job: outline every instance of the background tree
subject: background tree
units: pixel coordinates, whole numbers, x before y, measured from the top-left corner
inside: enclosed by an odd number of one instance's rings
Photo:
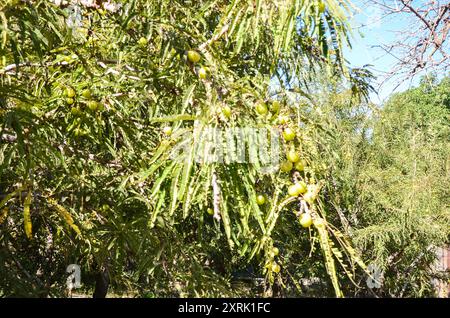
[[[448,168],[449,152],[449,102],[448,98],[449,82],[448,78],[431,86],[427,80],[418,87],[392,96],[381,109],[373,105],[355,102],[345,92],[331,95],[325,100],[331,102],[324,113],[332,120],[335,143],[329,143],[331,150],[325,156],[331,180],[327,185],[327,205],[336,213],[330,213],[336,218],[333,223],[340,222],[365,257],[367,263],[377,266],[384,277],[381,288],[371,290],[367,288],[355,289],[351,286],[350,293],[391,297],[422,297],[435,295],[432,279],[438,277],[444,281],[448,279],[436,270],[436,249],[448,245],[450,217],[448,206],[449,173]]]
[[[363,227],[355,232],[355,239],[357,243],[370,248],[375,262],[384,269],[386,277],[383,292],[384,296],[428,296],[434,293],[431,283],[432,276],[437,274],[433,266],[436,261],[436,248],[445,246],[449,238],[450,213],[447,199],[449,194],[449,122],[449,81],[447,77],[436,88],[424,82],[421,86],[393,96],[386,104],[377,118],[373,128],[373,147],[369,154],[368,164],[365,169],[365,176],[360,180],[361,200],[367,201],[362,207],[360,219]]]

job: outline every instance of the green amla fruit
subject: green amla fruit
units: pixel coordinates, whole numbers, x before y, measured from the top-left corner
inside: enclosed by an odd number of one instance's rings
[[[76,107],[72,107],[71,110],[71,114],[75,116],[81,116],[82,114],[82,112],[80,108]]]
[[[281,269],[280,265],[276,263],[273,263],[271,267],[272,272],[277,273],[279,273]]]
[[[321,1],[320,1],[318,6],[319,12],[319,13],[323,13],[325,10],[325,4]]]
[[[187,57],[189,61],[193,63],[197,63],[199,62],[201,58],[200,54],[196,51],[192,50],[189,50],[187,53]]]
[[[289,121],[289,117],[287,116],[279,116],[278,119],[278,123],[282,125],[284,125],[288,123]]]
[[[294,163],[298,162],[300,160],[300,156],[298,152],[294,149],[290,149],[287,154],[287,159],[290,161]]]
[[[256,105],[256,112],[260,115],[265,115],[269,112],[268,111],[266,104],[262,102],[261,102]]]
[[[147,45],[148,44],[148,40],[144,37],[142,37],[138,40],[138,44],[143,47]]]
[[[301,172],[302,170],[303,172],[307,164],[305,160],[304,159],[300,159],[299,161],[295,163],[295,168],[296,170]]]
[[[266,201],[265,196],[260,194],[261,195],[257,195],[256,200],[257,204],[259,205],[263,205]]]
[[[74,136],[76,137],[80,136],[80,133],[81,129],[79,128],[75,128],[73,132]]]
[[[320,218],[315,218],[313,222],[314,226],[317,228],[321,228],[325,227],[325,222],[322,218],[318,217]]]
[[[222,107],[222,113],[226,118],[230,118],[232,114],[231,108],[229,106],[226,106]]]
[[[294,139],[296,135],[295,132],[290,128],[288,127],[284,129],[283,133],[283,137],[285,141],[290,141],[294,140]]]
[[[163,128],[163,133],[167,136],[173,135],[172,134],[172,127],[168,126],[167,126]]]
[[[77,128],[75,129],[74,130],[74,136],[76,137],[80,137],[85,136],[89,133],[87,131],[81,128]]]
[[[302,181],[299,182],[294,184],[288,187],[288,194],[291,196],[297,196],[306,192],[307,190],[307,184]]]
[[[67,88],[66,89],[66,96],[69,98],[73,98],[76,94],[75,90],[73,88],[69,87]]]
[[[200,79],[206,79],[208,76],[208,70],[206,68],[202,67],[198,70],[198,75]]]
[[[104,111],[105,107],[103,103],[102,102],[98,102],[97,105],[97,111],[102,112],[100,111]]]
[[[307,191],[304,195],[303,198],[307,203],[312,204],[317,198],[317,185],[311,184],[308,187]]]
[[[273,101],[272,102],[270,106],[270,110],[275,113],[279,112],[280,106],[281,105],[279,101],[275,100]]]
[[[86,99],[91,99],[92,97],[91,91],[90,89],[86,89],[82,92],[82,96]]]
[[[287,172],[291,171],[293,167],[293,163],[290,161],[283,161],[285,162],[281,163],[280,168],[282,172]]]
[[[273,247],[271,252],[272,252],[274,256],[278,256],[279,254],[279,249],[277,247]]]
[[[89,101],[87,104],[88,108],[92,111],[95,111],[99,109],[99,103],[95,101]]]
[[[302,215],[300,217],[299,221],[302,227],[307,228],[311,226],[313,222],[310,213],[302,213]]]

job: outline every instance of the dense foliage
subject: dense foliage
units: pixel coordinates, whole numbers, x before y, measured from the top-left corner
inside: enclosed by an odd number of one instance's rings
[[[382,288],[373,290],[375,295],[387,297],[426,296],[434,295],[433,279],[449,280],[436,271],[436,247],[443,247],[448,244],[450,219],[449,200],[449,128],[450,103],[449,99],[450,81],[446,78],[440,83],[429,83],[425,81],[418,87],[392,96],[381,109],[373,105],[352,104],[349,95],[332,93],[328,98],[332,103],[329,107],[330,117],[334,118],[334,142],[331,147],[336,154],[328,158],[331,178],[329,188],[332,194],[328,201],[343,226],[363,255],[383,273],[384,278]]]
[[[66,292],[66,266],[78,263],[82,268],[83,291],[90,291],[101,272],[115,292],[143,296],[337,296],[373,293],[365,283],[370,274],[365,264],[374,263],[385,271],[385,285],[374,292],[380,295],[431,295],[428,277],[434,273],[427,267],[435,260],[431,248],[414,268],[414,275],[398,278],[430,246],[442,246],[449,238],[448,188],[448,115],[449,109],[448,80],[435,87],[425,85],[394,97],[380,110],[367,102],[372,74],[363,69],[349,69],[341,53],[349,33],[347,18],[352,6],[344,1],[264,1],[165,1],[122,1],[101,6],[87,0],[75,6],[59,1],[8,1],[0,6],[1,30],[0,57],[0,296],[60,296]],[[281,165],[267,170],[263,159],[234,161],[227,157],[224,162],[197,157],[209,144],[225,145],[213,131],[228,131],[232,128],[256,128],[279,133]],[[255,146],[254,136],[243,135],[239,140]]]

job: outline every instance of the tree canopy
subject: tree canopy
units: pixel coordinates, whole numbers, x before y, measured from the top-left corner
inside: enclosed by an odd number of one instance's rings
[[[348,20],[353,5],[343,0],[226,1],[214,0],[192,1],[9,1],[0,6],[0,135],[0,295],[59,296],[66,292],[66,269],[69,264],[80,264],[84,274],[83,288],[90,292],[100,272],[115,292],[150,297],[173,296],[232,296],[351,295],[374,293],[366,287],[366,278],[375,279],[366,264],[375,263],[386,272],[384,295],[420,295],[433,292],[420,269],[405,279],[405,289],[389,266],[397,256],[406,270],[427,246],[442,246],[448,239],[448,128],[448,80],[435,87],[423,86],[392,98],[381,110],[368,102],[372,76],[366,69],[351,69],[343,57],[343,47],[350,35]],[[274,157],[265,157],[267,147],[273,150]],[[237,145],[244,145],[244,156],[239,155]],[[424,264],[433,263],[431,250]]]

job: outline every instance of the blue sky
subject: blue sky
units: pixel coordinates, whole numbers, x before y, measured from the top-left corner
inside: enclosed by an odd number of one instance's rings
[[[383,72],[389,71],[396,60],[379,49],[372,47],[384,43],[388,43],[395,40],[395,35],[392,31],[404,29],[406,25],[405,20],[400,17],[393,19],[380,19],[382,13],[374,6],[364,6],[362,0],[354,0],[353,3],[358,6],[360,12],[355,14],[351,24],[353,28],[352,49],[347,48],[345,54],[346,57],[352,66],[356,67],[360,67],[366,64],[372,64],[374,73],[378,76],[378,81],[382,80]],[[372,94],[371,98],[373,102],[380,103],[393,92],[395,85],[392,81],[380,87],[378,94]],[[407,89],[412,83],[406,82],[397,87],[396,91],[401,91]],[[411,85],[416,85],[420,78],[416,78]]]

